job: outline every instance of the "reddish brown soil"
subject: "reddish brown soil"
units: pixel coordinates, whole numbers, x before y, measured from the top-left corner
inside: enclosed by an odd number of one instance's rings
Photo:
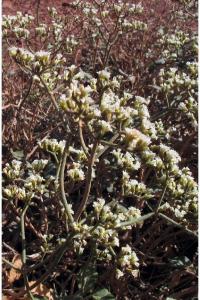
[[[65,13],[68,5],[71,1],[71,0],[21,0],[3,0],[2,3],[2,8],[3,14],[10,14],[10,15],[14,14],[18,11],[22,11],[22,12],[30,14],[35,15],[39,4],[39,14],[40,22],[47,14],[47,7],[54,7],[60,12],[61,12]]]

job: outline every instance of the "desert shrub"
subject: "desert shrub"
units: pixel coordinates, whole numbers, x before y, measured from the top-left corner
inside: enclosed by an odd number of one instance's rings
[[[49,9],[50,23],[34,23],[34,17],[19,12],[14,16],[3,16],[3,43],[8,50],[9,62],[14,64],[27,91],[20,90],[20,97],[13,96],[14,79],[5,61],[4,77],[4,147],[10,152],[4,156],[3,171],[3,206],[7,219],[4,237],[22,256],[21,272],[25,287],[16,292],[18,299],[27,293],[34,300],[31,290],[43,282],[54,289],[54,299],[134,299],[143,299],[147,296],[156,299],[170,296],[179,299],[182,295],[181,278],[185,275],[187,284],[196,281],[195,249],[187,256],[185,243],[191,241],[195,245],[197,234],[197,189],[196,174],[193,166],[197,159],[197,34],[194,30],[185,29],[181,21],[176,21],[176,27],[158,26],[153,35],[155,39],[153,43],[145,39],[149,26],[146,12],[142,4],[125,1],[77,1],[72,4],[70,15],[61,16],[54,7]],[[161,264],[168,279],[154,282],[146,278],[149,268],[155,263]],[[195,18],[195,3],[184,2],[175,4],[180,8],[179,16],[185,16],[184,24]],[[120,54],[134,48],[135,56],[129,65],[122,68]],[[182,272],[175,286],[171,283],[174,273]],[[116,47],[126,42],[126,49],[116,54]],[[196,290],[192,289],[185,292],[195,297]],[[12,243],[13,232],[17,232],[18,238]],[[5,123],[10,118],[14,120],[14,126]],[[35,252],[37,257],[35,264],[31,258]],[[142,279],[149,283],[143,287]],[[188,265],[190,269],[190,274],[185,271]],[[175,10],[173,18],[178,18]],[[6,264],[12,265],[9,261],[5,260]]]

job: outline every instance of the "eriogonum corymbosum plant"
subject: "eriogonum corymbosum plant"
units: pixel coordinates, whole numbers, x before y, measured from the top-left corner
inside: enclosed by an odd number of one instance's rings
[[[146,264],[144,257],[154,259],[147,253],[143,253],[137,245],[139,240],[143,246],[147,238],[145,234],[146,222],[154,224],[159,220],[164,229],[172,227],[195,239],[197,228],[197,182],[193,171],[186,159],[184,146],[179,149],[177,141],[182,144],[188,136],[195,136],[197,129],[197,47],[196,34],[174,29],[165,33],[163,28],[157,28],[157,39],[154,46],[161,49],[157,64],[160,68],[148,77],[147,86],[140,88],[135,88],[128,74],[112,65],[112,48],[122,39],[129,36],[143,34],[148,30],[148,24],[143,17],[144,9],[142,3],[120,1],[102,1],[74,1],[71,5],[75,12],[71,26],[67,21],[69,16],[61,16],[54,7],[49,9],[50,23],[35,23],[33,16],[19,13],[15,16],[3,16],[3,36],[8,45],[9,59],[17,65],[30,82],[27,95],[19,100],[17,109],[21,109],[25,101],[28,106],[34,105],[42,114],[38,120],[33,111],[32,116],[36,119],[34,147],[21,158],[9,159],[3,165],[3,201],[16,213],[21,232],[23,273],[26,290],[18,294],[19,298],[27,292],[32,298],[31,289],[27,284],[32,271],[36,272],[37,265],[29,268],[27,261],[36,251],[47,269],[42,275],[42,281],[48,278],[62,259],[67,261],[67,269],[63,272],[69,272],[69,280],[73,280],[76,291],[74,297],[95,297],[98,289],[111,273],[107,287],[110,288],[112,280],[122,283],[135,282],[140,279],[140,271]],[[77,48],[83,45],[84,39],[89,43],[84,46],[88,50],[84,63],[77,64]],[[39,241],[33,248],[28,247],[26,226]],[[94,285],[87,289],[86,275],[89,271]],[[69,28],[76,23],[83,26],[80,31],[71,32]],[[37,127],[40,122],[49,133],[41,135]],[[152,48],[144,55],[149,59],[153,57]],[[61,296],[72,296],[73,291],[66,290]],[[45,121],[52,126],[52,131],[45,127]],[[16,38],[22,41],[21,45],[13,42]],[[37,41],[43,44],[42,48],[37,48]],[[30,44],[35,37],[36,44]],[[192,160],[197,156],[193,152]],[[193,141],[192,148],[197,145]]]

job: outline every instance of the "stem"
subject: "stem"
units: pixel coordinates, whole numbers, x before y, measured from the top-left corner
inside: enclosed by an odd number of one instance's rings
[[[66,161],[68,154],[69,142],[69,140],[67,144],[67,141],[63,152],[63,153],[61,161],[60,172],[60,189],[62,201],[65,211],[67,217],[71,225],[72,225],[74,221],[73,217],[71,213],[71,210],[67,201],[64,186],[64,176]]]
[[[23,104],[26,100],[30,93],[33,83],[33,77],[31,77],[30,82],[28,89],[26,93],[19,103],[18,106],[19,112]]]
[[[86,185],[84,193],[83,198],[77,211],[75,216],[75,220],[78,221],[87,203],[90,192],[92,179],[92,170],[95,160],[96,148],[97,150],[98,145],[98,141],[96,141],[93,146],[93,147],[92,151],[91,156],[88,162],[88,170],[87,174]]]
[[[159,216],[172,224],[177,227],[188,233],[190,235],[196,238],[198,238],[197,234],[196,234],[192,231],[186,228],[182,225],[173,220],[164,214],[162,213],[158,213],[158,217]]]
[[[116,22],[114,30],[110,35],[107,42],[105,53],[103,61],[103,65],[105,69],[106,66],[108,61],[109,55],[113,45],[114,45],[118,38],[119,34],[118,29],[118,25],[120,18],[120,14],[119,14]],[[111,40],[114,33],[114,38],[112,42]]]
[[[82,121],[80,118],[79,123],[79,133],[81,145],[83,149],[85,154],[86,154],[87,157],[89,157],[89,154],[88,149],[86,145],[83,137],[82,126]]]
[[[109,249],[111,253],[115,258],[116,254],[112,246],[110,246]]]
[[[25,206],[22,212],[21,217],[21,229],[22,245],[22,260],[23,264],[26,264],[26,246],[25,231],[25,227],[24,220],[26,212],[29,206],[29,201]]]
[[[155,212],[158,213],[158,211],[164,198],[167,188],[167,184],[166,183],[163,189],[161,197],[156,208]]]
[[[150,212],[152,213],[149,213],[145,215],[138,218],[133,218],[128,221],[122,222],[116,226],[116,228],[120,228],[124,226],[127,226],[137,224],[142,222],[150,218],[155,215],[155,212]]]
[[[22,246],[22,271],[24,279],[24,281],[26,288],[28,294],[31,299],[34,300],[34,298],[31,292],[30,291],[28,281],[27,273],[25,269],[26,263],[26,245],[25,228],[25,215],[30,203],[31,202],[27,202],[22,212],[21,217],[21,228]]]
[[[119,137],[119,134],[118,133],[114,135],[107,143],[109,145],[106,145],[102,151],[97,155],[97,159],[98,158],[104,154],[110,147],[113,142]]]
[[[46,90],[55,108],[59,113],[59,108],[55,98],[51,91],[49,89],[45,82],[40,75],[39,77],[42,84]]]
[[[37,26],[39,25],[39,12],[40,0],[37,0],[36,14],[36,18]]]

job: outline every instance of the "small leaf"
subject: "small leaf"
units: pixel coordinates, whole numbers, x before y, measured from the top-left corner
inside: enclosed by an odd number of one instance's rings
[[[22,159],[24,156],[24,151],[23,150],[19,150],[13,151],[11,148],[11,153],[13,157],[14,158],[18,160],[22,160]]]
[[[173,259],[169,259],[169,260],[171,267],[176,268],[181,268],[186,267],[191,265],[191,262],[188,257],[184,256],[180,257],[174,257]]]
[[[163,58],[161,58],[157,60],[156,59],[155,64],[161,65],[159,64],[165,64],[165,59]]]
[[[93,299],[96,300],[114,300],[115,298],[108,290],[104,288],[104,289],[99,290],[94,294],[92,296]]]

